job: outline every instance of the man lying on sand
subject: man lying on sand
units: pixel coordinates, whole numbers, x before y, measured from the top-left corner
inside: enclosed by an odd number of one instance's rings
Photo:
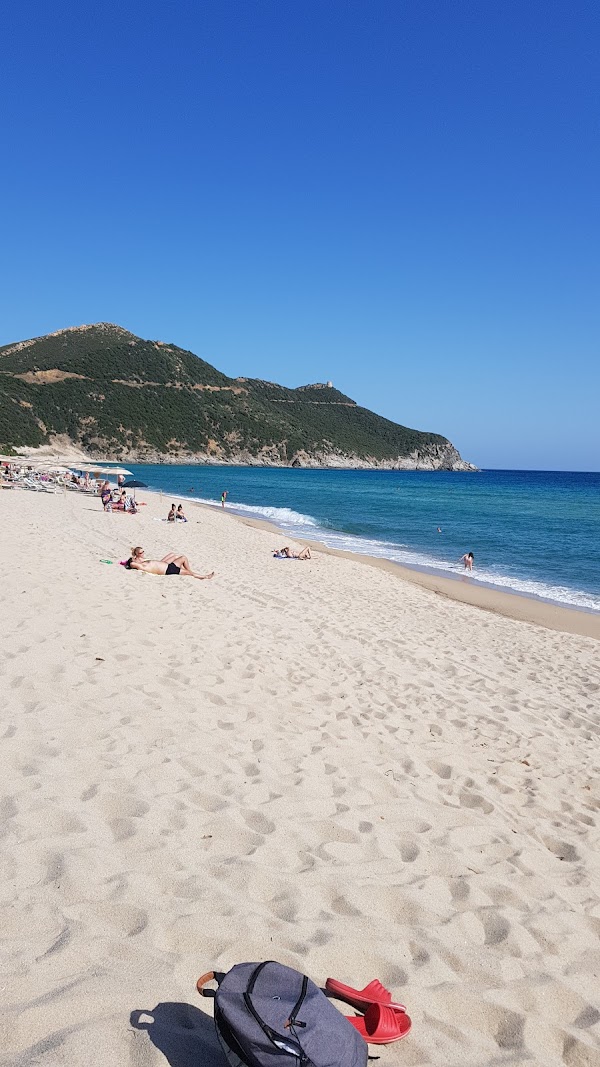
[[[307,546],[298,553],[293,552],[288,546],[273,551],[273,558],[286,558],[304,560],[311,559],[310,549]]]
[[[145,558],[143,547],[133,547],[131,556],[125,563],[126,569],[133,569],[156,575],[179,575],[190,576],[200,580],[211,579],[214,575],[214,571],[206,575],[199,574],[192,570],[186,556],[169,553],[161,560],[149,560]]]

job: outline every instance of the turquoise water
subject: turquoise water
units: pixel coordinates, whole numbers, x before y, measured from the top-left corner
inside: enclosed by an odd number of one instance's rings
[[[223,488],[229,491],[228,504],[232,510],[272,521],[289,534],[322,541],[330,546],[390,559],[406,565],[457,576],[463,573],[459,559],[467,550],[475,553],[474,581],[589,610],[600,611],[600,473],[497,471],[472,473],[317,470],[201,466],[134,465],[135,476],[156,490],[217,505]]]

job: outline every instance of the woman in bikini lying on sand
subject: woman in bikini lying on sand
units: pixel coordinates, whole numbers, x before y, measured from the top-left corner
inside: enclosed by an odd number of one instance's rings
[[[190,576],[200,580],[211,579],[214,575],[214,571],[206,575],[199,574],[192,570],[186,556],[169,553],[161,560],[149,560],[145,558],[143,547],[132,547],[132,554],[125,564],[127,569],[133,569],[156,575],[179,575]]]
[[[303,560],[311,559],[310,549],[307,546],[298,553],[293,552],[288,546],[273,551],[274,558],[287,558]]]

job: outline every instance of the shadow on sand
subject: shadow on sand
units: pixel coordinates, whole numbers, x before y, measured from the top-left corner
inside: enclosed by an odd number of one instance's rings
[[[132,1012],[130,1018],[131,1026],[138,1030],[146,1030],[151,1041],[163,1054],[171,1067],[228,1067],[227,1063],[218,1041],[212,1017],[192,1005],[181,1002],[161,1002],[152,1009],[139,1009]]]

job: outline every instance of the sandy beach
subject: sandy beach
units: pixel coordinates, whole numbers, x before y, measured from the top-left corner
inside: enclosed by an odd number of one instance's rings
[[[597,618],[512,598],[514,610],[485,598],[478,607],[380,566],[316,550],[308,563],[270,558],[282,536],[219,511],[188,504],[188,524],[162,523],[168,505],[147,494],[139,515],[104,514],[97,498],[16,491],[1,492],[3,604],[0,649],[2,998],[0,1052],[1,1067],[224,1067],[206,1002],[194,993],[198,974],[246,960],[279,959],[322,983],[329,974],[359,988],[377,976],[406,1005],[414,1025],[405,1041],[372,1051],[386,1064],[480,1067],[503,1064],[600,1066],[600,651]],[[217,570],[213,581],[143,575],[117,566],[137,543],[156,559],[171,549],[187,554],[199,571]]]

